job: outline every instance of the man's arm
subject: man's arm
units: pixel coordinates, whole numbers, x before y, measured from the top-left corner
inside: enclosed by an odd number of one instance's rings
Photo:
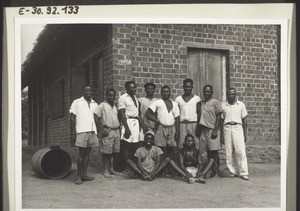
[[[213,131],[211,135],[212,140],[213,139],[217,138],[217,134],[218,136],[217,132],[220,124],[221,114],[221,112],[216,115],[216,119]]]
[[[126,139],[130,137],[131,133],[131,132],[128,125],[127,120],[125,113],[125,109],[123,107],[121,110],[120,108],[118,112],[119,112],[120,119],[123,124],[125,128],[125,132],[124,136]]]
[[[247,140],[247,116],[242,119],[242,124],[244,136],[244,142],[248,141]]]
[[[101,117],[100,117],[95,114],[94,113],[94,118],[96,125],[98,134],[98,136],[100,132],[102,135],[102,137],[104,137],[108,135],[109,133],[105,130],[101,120]]]
[[[196,106],[197,120],[196,130],[195,133],[196,137],[200,137],[200,133],[201,133],[200,129],[200,125],[201,111],[201,101],[199,101]]]
[[[76,115],[72,113],[71,112],[70,117],[71,132],[71,137],[72,141],[74,141],[75,143],[76,137]]]
[[[180,116],[179,116],[175,118],[175,132],[174,137],[175,141],[177,144],[178,147],[180,140]]]
[[[151,110],[153,109],[148,108],[145,114],[146,117],[150,120],[158,124],[160,124],[160,123],[156,116],[155,116],[153,111]]]
[[[161,162],[161,155],[158,155],[155,162],[155,166],[153,170],[150,174],[150,178],[152,178],[153,180],[153,178],[155,174],[155,173],[159,167],[159,166]]]
[[[225,144],[224,140],[224,136],[223,129],[224,119],[222,118],[220,118],[220,139],[222,144]]]
[[[142,173],[141,177],[142,175],[142,178],[146,178],[147,177],[147,173],[142,166],[141,158],[139,157],[137,157],[137,165],[139,169]]]
[[[198,164],[197,168],[198,166],[197,177],[203,177],[203,174],[202,176],[201,172],[203,168],[202,158],[200,153],[200,149],[199,151],[199,155],[197,161],[198,159]]]

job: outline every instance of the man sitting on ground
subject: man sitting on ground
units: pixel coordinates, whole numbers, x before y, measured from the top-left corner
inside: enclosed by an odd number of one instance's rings
[[[198,150],[195,145],[195,141],[194,136],[190,135],[192,134],[187,134],[185,137],[185,141],[183,145],[183,147],[179,155],[179,168],[172,159],[169,161],[170,163],[176,171],[186,179],[190,183],[194,183],[195,181],[201,183],[205,183],[205,181],[204,177],[208,175],[214,162],[213,158],[209,158],[208,163],[205,165],[202,164],[201,157]]]
[[[160,148],[154,145],[154,137],[153,133],[149,132],[147,132],[144,136],[144,146],[138,148],[134,156],[137,158],[137,164],[133,161],[129,159],[127,162],[131,168],[137,172],[139,174],[140,174],[143,180],[148,180],[150,181],[154,179],[158,172],[162,170],[168,163],[169,159],[162,160],[162,156],[163,152]]]

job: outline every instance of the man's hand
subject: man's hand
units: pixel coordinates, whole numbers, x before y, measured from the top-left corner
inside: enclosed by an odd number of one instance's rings
[[[248,134],[244,133],[244,140],[245,144],[247,140],[247,135]]]
[[[142,175],[142,179],[145,180],[148,178],[149,178],[148,173],[145,171],[143,171],[141,177]]]
[[[221,144],[225,145],[225,142],[223,134],[221,134],[220,137]]]
[[[215,128],[211,134],[211,139],[216,139],[218,135],[217,132],[217,130]]]
[[[176,131],[174,135],[174,139],[177,145],[179,145],[179,141],[180,137],[179,131]]]
[[[105,129],[101,130],[100,132],[103,138],[104,137],[105,137],[109,135],[109,131]]]
[[[149,176],[149,180],[153,180],[155,176],[155,171],[152,171]]]
[[[124,137],[127,139],[131,136],[131,132],[130,129],[125,129]]]

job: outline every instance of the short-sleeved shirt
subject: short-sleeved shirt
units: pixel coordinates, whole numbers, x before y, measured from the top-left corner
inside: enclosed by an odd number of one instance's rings
[[[209,128],[214,129],[215,127],[216,115],[222,112],[221,103],[216,99],[211,99],[207,102],[201,101],[201,112],[200,125],[203,125]]]
[[[147,127],[154,128],[155,124],[154,122],[148,119],[145,115],[146,112],[148,108],[151,104],[153,102],[159,99],[157,98],[153,98],[150,100],[149,98],[143,97],[138,99],[139,103],[140,101],[141,110],[140,108],[141,112],[141,118],[142,118],[144,122]]]
[[[242,119],[246,117],[248,114],[244,103],[240,101],[237,100],[235,104],[232,105],[227,102],[223,102],[222,105],[222,112],[221,118],[224,119],[224,125],[229,122],[235,122],[239,124],[242,124]]]
[[[96,124],[95,126],[94,117],[94,111],[98,105],[92,98],[89,106],[88,103],[84,98],[85,97],[80,97],[82,98],[75,99],[71,105],[70,109],[69,111],[75,115],[76,115],[76,121],[75,125],[76,129],[76,133],[79,133],[93,131],[96,133],[97,133]]]
[[[175,118],[179,116],[180,115],[179,108],[176,102],[172,101],[173,107],[169,112],[164,101],[161,99],[154,101],[149,107],[153,112],[157,112],[157,118],[160,122],[162,124],[166,126],[171,126],[175,124]]]
[[[196,122],[197,120],[197,104],[200,100],[201,101],[200,97],[196,95],[194,95],[188,102],[184,101],[184,99],[180,96],[176,97],[175,102],[177,102],[179,106],[180,110],[180,122],[187,121]]]
[[[136,105],[130,96],[128,95],[130,94],[125,93],[119,97],[118,104],[118,110],[123,109],[125,109],[125,114],[126,118],[131,117],[137,117],[139,114],[139,104],[137,99],[134,95],[134,99],[136,103]]]
[[[159,155],[163,154],[163,151],[158,147],[154,145],[153,145],[149,151],[143,146],[143,147],[138,148],[134,156],[138,158],[141,158],[141,163],[143,168],[148,172],[152,172],[155,166],[155,164],[156,160]]]
[[[98,105],[94,112],[97,116],[101,118],[101,120],[102,124],[107,126],[110,128],[116,128],[120,126],[120,124],[118,118],[118,111],[115,105],[113,105],[113,107],[108,103],[105,101],[101,103],[100,103],[99,107]]]
[[[198,167],[198,162],[199,152],[195,147],[191,152],[186,150],[185,148],[182,148],[180,154],[181,152],[181,154],[183,158],[183,163],[185,167]]]

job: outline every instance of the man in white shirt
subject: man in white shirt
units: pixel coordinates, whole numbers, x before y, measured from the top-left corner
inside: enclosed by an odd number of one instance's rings
[[[156,85],[153,83],[149,82],[144,85],[146,96],[144,97],[139,98],[138,100],[140,103],[140,107],[141,117],[144,123],[148,130],[149,131],[154,131],[155,127],[155,123],[147,118],[145,115],[147,110],[151,103],[159,99],[153,96],[155,91]],[[144,135],[143,130],[140,130],[140,141],[143,141],[144,139]]]
[[[83,181],[89,181],[94,180],[94,178],[86,175],[86,171],[88,166],[89,159],[89,155],[92,147],[99,147],[99,142],[97,136],[97,130],[96,125],[94,119],[94,111],[97,107],[97,103],[91,98],[92,94],[92,90],[91,86],[87,85],[83,87],[83,97],[80,98],[73,101],[70,109],[71,127],[71,131],[72,139],[74,140],[76,134],[76,139],[75,146],[79,146],[79,155],[77,165],[77,177],[74,184],[82,184]]]
[[[193,87],[193,80],[188,78],[183,81],[183,88],[184,92],[183,95],[176,97],[175,102],[177,102],[179,106],[180,110],[180,138],[179,147],[182,148],[184,143],[185,137],[187,134],[191,134],[195,139],[196,146],[199,150],[199,139],[196,135],[197,123],[197,112],[196,114],[197,108],[197,103],[201,101],[200,97],[192,93]]]
[[[244,180],[249,180],[248,171],[248,167],[246,154],[245,143],[247,140],[247,116],[248,114],[244,103],[237,100],[236,95],[236,91],[234,88],[230,88],[227,92],[227,102],[222,103],[221,129],[221,133],[224,140],[222,140],[223,144],[225,141],[226,162],[230,172],[230,177],[240,177]]]
[[[146,112],[146,117],[159,125],[155,131],[155,145],[161,147],[163,151],[169,154],[173,152],[173,147],[177,146],[179,143],[180,132],[179,129],[179,108],[176,102],[170,99],[171,91],[169,86],[163,86],[161,89],[161,93],[162,99],[157,100],[152,103],[149,107]],[[157,113],[157,116],[154,114]]]
[[[137,149],[142,146],[142,143],[139,143],[139,138],[140,124],[145,131],[147,130],[141,119],[139,111],[140,111],[140,106],[138,101],[135,95],[136,91],[136,83],[133,81],[128,81],[125,83],[126,93],[120,96],[118,102],[118,111],[121,123],[122,123],[121,130],[121,152],[125,162],[129,159],[134,159],[134,154]]]

